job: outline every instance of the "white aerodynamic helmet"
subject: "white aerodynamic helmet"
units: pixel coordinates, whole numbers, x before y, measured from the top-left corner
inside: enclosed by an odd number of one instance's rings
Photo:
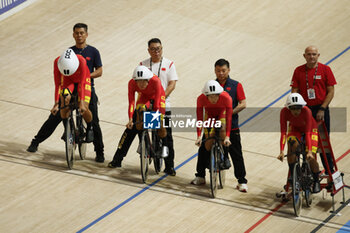
[[[133,76],[132,76],[134,80],[147,80],[151,79],[154,75],[148,68],[142,65],[136,67],[133,73]]]
[[[66,49],[60,57],[58,61],[58,68],[62,75],[69,76],[73,75],[75,73],[79,66],[79,62],[78,58],[72,49]]]
[[[300,106],[302,107],[306,105],[306,103],[302,96],[298,93],[291,93],[287,98],[286,104],[285,106],[289,108],[289,107],[294,106]]]
[[[205,85],[203,89],[202,88],[202,93],[207,96],[209,95],[216,94],[221,94],[224,90],[223,88],[217,81],[213,80],[209,80]]]

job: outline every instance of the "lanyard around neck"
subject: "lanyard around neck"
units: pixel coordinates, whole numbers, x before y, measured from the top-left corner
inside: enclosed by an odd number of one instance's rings
[[[305,64],[306,81],[307,90],[308,88],[309,90],[308,75],[307,64],[306,66]],[[313,84],[312,88],[313,87],[315,86],[315,82],[318,68],[318,63],[317,63],[315,71],[313,78]]]
[[[158,76],[157,74],[158,78],[160,78],[160,71],[162,63],[162,59],[163,59],[162,57],[159,65],[158,74]],[[152,68],[152,58],[150,58],[150,69],[153,73]]]

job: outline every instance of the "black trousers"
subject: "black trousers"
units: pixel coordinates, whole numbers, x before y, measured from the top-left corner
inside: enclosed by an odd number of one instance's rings
[[[126,128],[122,135],[122,136],[118,144],[118,146],[113,158],[113,161],[122,161],[128,152],[129,149],[136,135],[139,135],[139,140],[141,137],[141,133],[142,131],[137,130],[135,124],[132,129],[130,129]],[[168,146],[169,150],[169,154],[168,157],[164,158],[165,162],[165,167],[168,168],[174,167],[174,150],[173,143],[172,130],[169,126],[169,128],[166,128],[167,132],[167,135],[163,143]],[[166,121],[170,119],[171,111],[167,111],[165,114],[165,119]],[[134,123],[136,120],[136,114],[133,115]]]
[[[50,114],[48,118],[44,123],[38,132],[36,136],[35,134],[33,141],[32,139],[32,143],[37,144],[37,145],[44,141],[49,137],[50,137],[57,127],[62,120],[60,114],[60,112],[57,112],[56,115]]]
[[[92,91],[91,96],[89,107],[93,117],[92,121],[92,125],[94,136],[94,140],[93,142],[94,146],[94,150],[96,153],[96,155],[103,156],[104,152],[104,148],[102,131],[99,124],[98,109],[98,98],[95,92],[96,91]]]
[[[114,155],[113,160],[114,162],[118,161],[122,161],[128,152],[129,149],[136,135],[140,136],[139,137],[140,140],[141,138],[141,133],[142,131],[136,129],[136,125],[134,124],[132,128],[133,129],[126,128],[123,133],[119,141],[117,149]],[[133,117],[133,122],[137,121],[136,120],[136,112],[134,112]]]
[[[230,136],[231,145],[227,148],[228,147],[224,147],[225,152],[225,156],[228,157],[229,152],[234,168],[234,174],[239,183],[246,183],[248,182],[246,178],[245,179],[246,173],[243,156],[239,129],[231,131]],[[210,151],[207,151],[204,146],[204,143],[202,143],[199,149],[196,169],[197,173],[195,175],[199,177],[205,177],[205,168],[208,168],[209,166]],[[204,140],[204,135],[203,138]]]
[[[228,149],[228,150],[229,151],[225,150],[225,154],[227,157],[227,153],[229,153],[233,164],[234,170],[234,174],[236,178],[240,184],[248,182],[246,178],[245,179],[246,173],[242,150],[240,132],[239,128],[236,130],[232,130],[230,134],[230,138],[231,144]]]
[[[327,107],[324,113],[324,120],[328,133],[329,135],[330,133],[330,117],[329,108]],[[327,160],[330,167],[331,173],[335,172],[334,171],[334,166],[332,157],[330,153],[326,153]],[[308,106],[312,112],[312,114],[316,121],[316,116],[319,109],[321,105],[316,105],[314,106]],[[326,165],[323,157],[321,153],[321,160],[324,168],[326,168]],[[327,170],[326,173],[327,174],[328,174]]]
[[[101,129],[99,124],[98,111],[97,102],[98,104],[98,98],[94,91],[92,91],[91,96],[89,107],[89,108],[92,113],[93,118],[92,123],[94,135],[94,149],[96,152],[96,154],[102,154],[103,156],[104,147]],[[32,143],[37,144],[39,144],[44,141],[49,137],[50,137],[62,120],[60,114],[60,112],[57,112],[56,115],[50,114],[49,117],[44,123],[32,141]]]
[[[194,175],[197,177],[202,177],[204,178],[206,174],[205,171],[206,168],[209,168],[210,156],[210,151],[207,151],[205,148],[205,143],[202,141],[206,138],[205,137],[203,134],[201,146],[199,147],[197,161],[196,169],[197,173]]]
[[[173,168],[174,166],[174,161],[175,155],[173,142],[172,129],[173,128],[170,127],[166,128],[167,132],[166,141],[166,145],[167,145],[169,149],[169,153],[168,157],[164,158],[166,168]],[[171,120],[171,111],[167,111],[166,113],[165,111],[165,125],[169,125],[169,121]]]

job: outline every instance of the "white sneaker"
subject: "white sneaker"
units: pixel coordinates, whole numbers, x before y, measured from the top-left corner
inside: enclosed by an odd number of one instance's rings
[[[247,184],[243,183],[244,184],[238,184],[236,188],[241,192],[247,192],[248,191],[248,187]]]
[[[164,158],[168,157],[169,153],[169,148],[167,146],[163,146],[162,148],[162,152],[161,157]]]
[[[196,178],[192,180],[191,183],[191,184],[196,185],[204,185],[206,183],[205,178],[201,177],[194,177]]]

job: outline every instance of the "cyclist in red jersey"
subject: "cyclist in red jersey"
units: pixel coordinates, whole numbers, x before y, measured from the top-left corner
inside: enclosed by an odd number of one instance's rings
[[[228,147],[231,143],[230,141],[230,137],[232,114],[232,99],[228,93],[223,91],[223,89],[217,81],[213,80],[209,80],[205,85],[202,91],[203,93],[197,99],[197,122],[199,121],[203,122],[208,121],[212,123],[207,124],[214,127],[204,128],[203,138],[201,138],[202,127],[197,127],[197,139],[195,144],[200,147],[198,152],[197,169],[196,167],[197,172],[195,175],[195,179],[191,181],[191,184],[198,185],[205,184],[205,169],[209,159],[209,155],[211,147],[214,141],[214,139],[207,140],[203,145],[201,141],[215,134],[215,125],[213,121],[221,121],[220,136],[223,140],[223,144]]]
[[[136,131],[140,137],[140,133],[143,128],[142,115],[142,111],[145,111],[149,106],[151,101],[153,101],[153,111],[158,111],[160,115],[161,119],[161,127],[162,128],[158,129],[158,134],[162,141],[163,146],[161,155],[164,159],[167,155],[168,150],[166,137],[167,133],[166,129],[163,126],[163,118],[165,111],[165,93],[162,87],[160,79],[150,71],[147,67],[140,65],[135,68],[132,79],[128,82],[128,93],[129,103],[128,112],[129,120],[126,126],[130,130],[135,132],[134,135],[136,135]],[[122,160],[126,156],[119,153],[116,153],[113,158],[113,160],[107,166],[111,168],[121,167]],[[138,97],[135,104],[135,95],[136,91],[138,93]],[[123,135],[121,139],[122,141],[125,136]],[[134,137],[128,140],[133,141]]]
[[[161,128],[159,131],[159,136],[163,139],[166,135],[166,131],[162,124],[162,120],[165,113],[165,93],[163,88],[162,88],[160,79],[150,71],[147,67],[140,65],[134,70],[133,77],[129,82],[128,87],[129,109],[128,113],[129,121],[126,126],[131,130],[133,126],[133,115],[135,109],[139,109],[145,110],[149,106],[151,99],[153,102],[153,111],[159,111],[161,115]],[[136,91],[138,94],[138,98],[136,102],[136,108],[135,107],[135,95]],[[138,123],[136,126],[138,130],[143,129],[137,125],[143,125]]]
[[[282,161],[284,157],[284,148],[286,141],[290,142],[292,143],[288,143],[288,152],[287,157],[289,168],[292,173],[296,158],[295,151],[299,145],[298,140],[300,141],[304,133],[304,136],[307,154],[307,159],[310,165],[313,175],[314,179],[313,192],[316,193],[320,191],[319,173],[320,173],[318,162],[316,161],[316,157],[318,142],[318,133],[317,124],[315,120],[312,116],[312,111],[306,106],[306,103],[301,95],[297,93],[292,93],[287,97],[286,107],[283,108],[280,113],[280,125],[281,129],[280,148],[280,153],[277,158]],[[287,122],[289,122],[288,133],[287,130]]]
[[[85,59],[80,55],[76,55],[72,49],[67,49],[61,56],[56,58],[54,62],[55,99],[55,103],[51,111],[54,115],[58,112],[59,108],[59,100],[62,108],[60,111],[61,117],[65,125],[70,112],[69,108],[63,108],[66,105],[68,105],[71,99],[71,95],[74,91],[78,91],[79,101],[79,109],[83,117],[87,124],[87,133],[86,142],[93,142],[93,133],[91,129],[92,114],[88,107],[89,105],[91,93],[90,77],[90,73]],[[75,86],[77,86],[77,90],[75,90]],[[65,99],[63,96],[64,93]]]

